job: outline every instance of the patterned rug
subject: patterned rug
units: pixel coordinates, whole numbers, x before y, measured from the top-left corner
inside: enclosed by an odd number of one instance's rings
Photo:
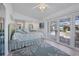
[[[10,56],[69,56],[69,55],[62,51],[53,46],[50,45],[46,43],[43,43],[42,45],[37,48],[37,46],[35,46],[29,47],[31,46],[27,47],[13,51],[10,53]]]

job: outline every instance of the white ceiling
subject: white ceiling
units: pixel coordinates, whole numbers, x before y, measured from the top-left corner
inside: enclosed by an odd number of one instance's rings
[[[66,9],[71,7],[72,6],[76,5],[77,4],[69,3],[47,3],[48,7],[48,9],[44,12],[40,12],[38,9],[34,8],[36,9],[32,8],[39,4],[35,3],[13,3],[12,5],[14,12],[17,12],[23,15],[31,17],[37,19],[41,20],[42,19],[47,17],[51,15],[55,15],[57,13],[62,11]],[[78,3],[78,5],[79,5],[79,4]],[[65,12],[66,11],[64,11],[64,12]]]

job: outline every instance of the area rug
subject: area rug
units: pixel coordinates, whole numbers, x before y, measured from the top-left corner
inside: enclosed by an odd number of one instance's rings
[[[27,47],[17,50],[11,52],[11,56],[70,56],[68,54],[62,51],[55,47],[50,45],[47,43],[43,43],[39,48],[38,46],[38,50],[36,47]],[[36,50],[35,51],[35,49],[36,49]]]

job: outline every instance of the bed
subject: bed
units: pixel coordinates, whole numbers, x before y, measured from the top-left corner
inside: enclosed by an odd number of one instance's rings
[[[16,31],[12,37],[12,40],[9,40],[9,51],[12,51],[23,48],[24,47],[36,45],[40,45],[41,43],[41,39],[43,36],[43,34],[39,32],[33,33],[28,33],[20,31]]]

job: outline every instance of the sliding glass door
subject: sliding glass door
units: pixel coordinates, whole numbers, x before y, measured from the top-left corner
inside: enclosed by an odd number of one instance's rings
[[[79,15],[78,17],[79,13],[79,12],[75,13],[71,14],[73,15],[69,15],[67,16],[71,18],[64,18],[64,17],[57,21],[50,21],[50,37],[52,41],[55,41],[59,43],[63,44],[67,46],[79,48]],[[57,37],[58,37],[58,38],[57,39]]]
[[[75,19],[75,47],[79,48],[79,16],[76,16]]]
[[[70,19],[68,18],[64,18],[66,19],[61,19],[59,22],[59,30],[60,34],[59,32],[59,39],[60,37],[59,42],[60,42],[67,45],[70,45]]]
[[[56,41],[57,31],[57,26],[56,21],[52,21],[50,24],[50,36],[53,41]]]

